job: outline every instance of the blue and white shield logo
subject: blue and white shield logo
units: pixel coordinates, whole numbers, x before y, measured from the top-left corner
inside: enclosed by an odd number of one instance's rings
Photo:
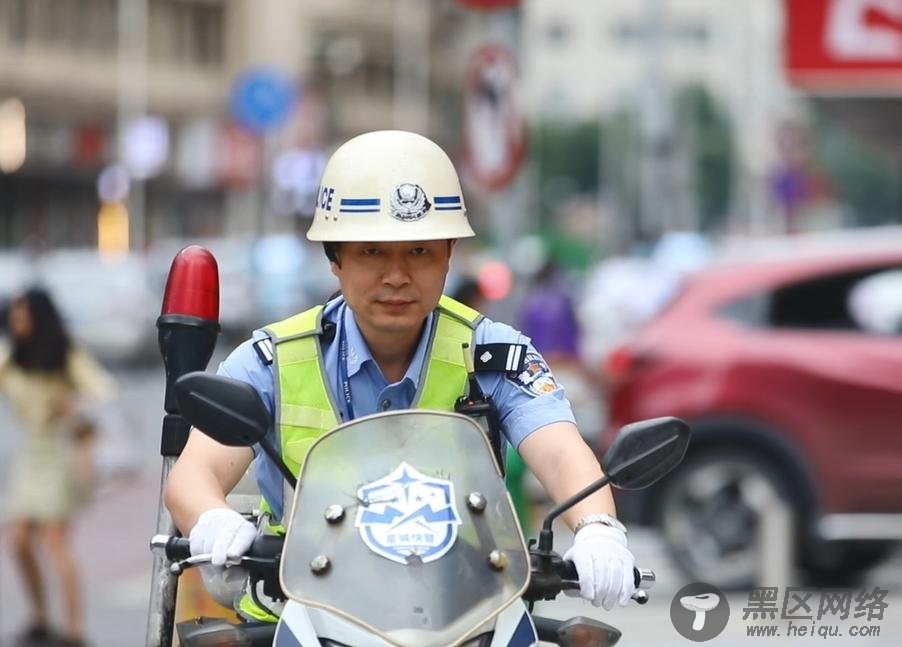
[[[388,559],[406,565],[409,557],[416,556],[424,563],[438,560],[448,552],[456,541],[461,520],[455,505],[454,489],[452,481],[425,476],[407,463],[403,462],[388,475],[359,488],[357,494],[360,505],[355,523],[365,544],[374,552]]]

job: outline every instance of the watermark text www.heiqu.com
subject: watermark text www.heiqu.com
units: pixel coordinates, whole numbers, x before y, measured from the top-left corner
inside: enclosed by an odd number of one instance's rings
[[[852,589],[819,589],[804,587],[786,587],[781,597],[779,587],[759,587],[751,590],[747,606],[743,608],[743,620],[747,622],[746,632],[748,637],[771,637],[814,638],[828,639],[847,636],[856,638],[878,637],[880,633],[880,623],[889,604],[884,600],[889,592],[876,586],[872,588]],[[785,627],[776,622],[778,615],[781,620],[789,622]]]

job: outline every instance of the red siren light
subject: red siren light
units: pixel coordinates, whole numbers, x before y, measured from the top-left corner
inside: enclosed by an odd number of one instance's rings
[[[184,248],[174,257],[168,277],[163,300],[161,315],[178,315],[196,317],[207,321],[218,322],[219,312],[219,282],[217,261],[210,251],[200,245],[191,245]]]

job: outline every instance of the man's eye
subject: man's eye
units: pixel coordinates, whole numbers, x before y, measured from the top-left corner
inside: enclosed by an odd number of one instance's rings
[[[367,256],[374,256],[379,254],[380,252],[381,251],[375,248],[367,248],[363,250],[363,254]]]
[[[412,248],[411,253],[412,255],[419,256],[429,253],[429,249],[424,247],[423,247]]]

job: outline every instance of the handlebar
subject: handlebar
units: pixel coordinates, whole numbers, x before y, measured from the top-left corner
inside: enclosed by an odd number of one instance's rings
[[[653,586],[656,580],[656,575],[652,570],[648,569],[634,567],[633,571],[634,575],[634,584],[637,590],[631,598],[639,604],[645,604],[648,600],[647,590]],[[561,580],[561,590],[577,590],[580,588],[578,575],[574,562],[562,560],[558,561],[556,560],[552,562],[552,566]]]
[[[529,588],[524,597],[529,600],[552,599],[562,591],[579,589],[579,578],[574,562],[564,560],[557,556],[553,556],[550,561],[550,572],[537,567],[538,560],[536,553],[532,553],[533,562],[532,575]],[[280,536],[261,536],[256,538],[247,553],[233,564],[261,574],[270,574],[277,572],[284,538]],[[189,539],[181,537],[158,535],[151,540],[151,550],[163,553],[171,563],[173,572],[180,573],[187,568],[209,561],[209,555],[191,555]],[[633,597],[638,604],[645,604],[648,600],[647,590],[655,583],[655,573],[648,569],[634,568],[634,579],[637,590]]]
[[[284,538],[280,536],[271,536],[267,535],[256,538],[248,551],[241,558],[230,565],[238,565],[255,572],[266,573],[277,572]],[[211,556],[203,554],[192,556],[189,539],[180,537],[163,535],[155,535],[151,541],[151,549],[156,552],[160,552],[172,563],[171,570],[178,575],[187,568],[209,562]]]
[[[573,562],[563,560],[556,552],[548,552],[532,547],[530,551],[531,567],[531,577],[529,587],[523,597],[531,604],[540,600],[554,600],[562,591],[571,590],[576,590],[580,589],[578,573]],[[651,588],[655,581],[655,573],[648,569],[634,568],[634,582],[637,590],[631,598],[640,604],[645,604],[648,600],[647,589]]]

